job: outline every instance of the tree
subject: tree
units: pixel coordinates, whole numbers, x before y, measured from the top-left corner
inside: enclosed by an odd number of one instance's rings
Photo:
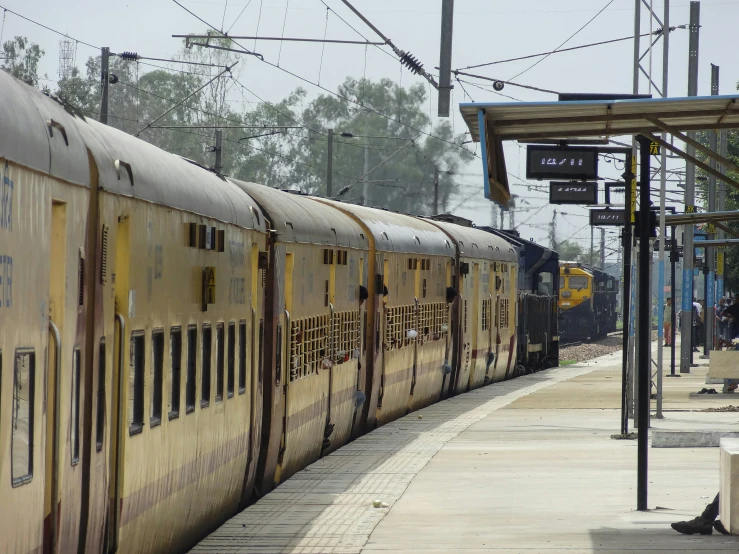
[[[559,259],[563,262],[568,261],[584,262],[583,255],[589,262],[589,250],[586,256],[583,249],[578,243],[566,240],[557,245],[557,251],[559,255]]]
[[[456,176],[461,165],[471,160],[473,155],[461,147],[462,135],[454,136],[450,125],[446,121],[432,128],[425,112],[426,88],[419,84],[404,88],[387,79],[376,81],[348,77],[338,89],[339,96],[321,95],[308,104],[302,115],[302,120],[310,130],[294,143],[288,156],[293,160],[290,176],[293,184],[311,193],[326,194],[327,129],[335,129],[333,195],[344,187],[349,187],[343,198],[354,202],[362,200],[365,148],[367,142],[368,196],[366,203],[408,213],[427,214],[432,212],[435,167],[439,169],[439,211],[445,210],[451,195],[456,189]],[[412,129],[428,131],[439,138],[428,137]]]
[[[17,36],[13,39],[2,44],[3,54],[3,58],[2,69],[6,71],[16,78],[23,81],[32,86],[38,86],[39,77],[38,74],[38,65],[40,60],[44,53],[40,48],[38,44],[29,42],[26,37]]]

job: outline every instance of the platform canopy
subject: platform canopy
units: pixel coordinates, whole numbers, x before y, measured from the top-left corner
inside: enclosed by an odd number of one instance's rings
[[[622,100],[591,100],[525,103],[460,103],[460,110],[474,141],[480,142],[485,175],[485,197],[506,206],[510,195],[502,142],[508,140],[550,143],[560,141],[572,142],[584,139],[596,142],[623,135],[643,135],[649,137],[666,132],[683,141],[685,131],[739,128],[739,96],[710,96],[681,98],[646,98]]]

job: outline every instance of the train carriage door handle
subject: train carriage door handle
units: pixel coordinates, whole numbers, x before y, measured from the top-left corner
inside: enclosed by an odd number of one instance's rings
[[[114,162],[114,166],[116,170],[118,180],[121,180],[121,167],[125,168],[128,174],[131,186],[134,186],[134,179],[131,164],[121,160],[117,158]]]
[[[58,129],[62,136],[64,140],[66,146],[69,146],[69,142],[67,134],[64,126],[60,123],[52,119],[46,121],[49,132],[49,136],[53,138],[53,128]]]

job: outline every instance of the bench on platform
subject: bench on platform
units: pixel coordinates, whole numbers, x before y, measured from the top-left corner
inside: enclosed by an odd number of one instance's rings
[[[739,438],[722,438],[720,444],[720,503],[719,510],[721,521],[729,532],[733,534],[739,534]]]
[[[739,379],[739,351],[735,350],[716,350],[710,352],[708,377],[712,379]]]

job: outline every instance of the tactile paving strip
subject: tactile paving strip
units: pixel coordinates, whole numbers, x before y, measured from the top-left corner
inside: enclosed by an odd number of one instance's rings
[[[433,405],[388,424],[356,440],[299,472],[259,501],[231,519],[193,549],[194,553],[330,554],[359,554],[377,525],[403,494],[413,479],[445,445],[474,423],[518,399],[541,389],[592,372],[594,367],[579,368],[558,368],[487,386]],[[387,508],[374,508],[375,499],[387,504]]]

